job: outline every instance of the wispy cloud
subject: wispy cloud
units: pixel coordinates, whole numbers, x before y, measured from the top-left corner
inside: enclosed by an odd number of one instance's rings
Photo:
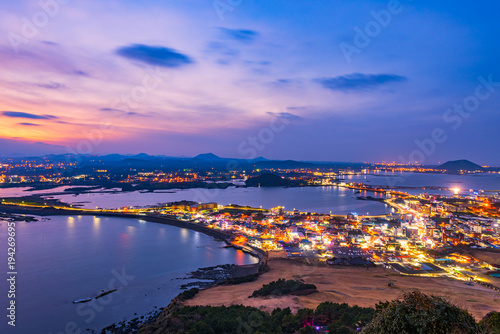
[[[50,83],[37,84],[37,86],[42,88],[58,90],[56,89],[63,89],[67,87],[63,84],[55,82],[48,82]]]
[[[127,112],[119,109],[113,108],[101,108],[100,111],[107,112],[119,113],[120,114],[130,116],[147,117],[151,117],[151,116],[136,112]]]
[[[291,113],[285,112],[281,112],[277,113],[273,112],[268,112],[266,113],[272,116],[284,119],[292,120],[296,120],[301,119],[301,117],[297,115]]]
[[[269,83],[273,86],[279,88],[288,88],[302,86],[306,80],[299,78],[284,78],[280,79],[277,79]]]
[[[28,126],[41,126],[40,124],[30,123],[18,123],[19,125]]]
[[[308,110],[307,109],[307,107],[303,106],[291,106],[286,108],[289,110],[300,111]]]
[[[218,41],[213,41],[208,43],[207,48],[207,53],[212,54],[217,56],[215,62],[220,65],[230,65],[239,58],[241,51],[236,48],[229,45],[231,43],[225,43]]]
[[[122,47],[116,50],[116,53],[121,56],[126,58],[138,61],[151,65],[173,68],[184,66],[194,62],[192,58],[173,49],[160,46],[151,46],[140,44],[135,44]]]
[[[403,82],[407,80],[407,78],[402,76],[391,74],[367,74],[355,73],[353,74],[328,78],[319,78],[314,80],[325,88],[330,90],[339,91],[346,91],[367,90],[377,88],[377,87],[392,83]]]
[[[245,43],[251,43],[255,41],[255,40],[259,35],[259,33],[255,31],[251,30],[239,29],[219,28],[222,33],[223,33],[224,37],[240,42]]]
[[[101,110],[99,111],[112,112],[120,112],[125,113],[125,111],[119,109],[113,108],[102,108],[98,110]]]
[[[86,72],[81,70],[76,70],[75,69],[74,74],[82,76],[87,76],[90,75]]]
[[[12,118],[17,118],[36,119],[46,120],[51,119],[57,119],[58,117],[51,115],[38,115],[24,112],[12,111],[3,111],[1,115]]]
[[[40,42],[47,45],[55,46],[59,46],[59,44],[51,41],[47,41],[45,40]]]
[[[250,46],[260,34],[258,32],[251,30],[238,29],[218,28],[219,33],[215,41],[208,41],[207,46],[206,53],[215,57],[214,62],[219,65],[231,65],[237,63],[255,69],[256,66],[258,71],[262,71],[262,67],[269,66],[272,62],[268,60],[242,60],[245,54],[248,58],[248,53]]]

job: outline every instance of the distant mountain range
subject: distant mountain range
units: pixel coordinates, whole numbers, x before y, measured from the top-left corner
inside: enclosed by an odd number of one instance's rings
[[[223,158],[216,155],[212,153],[203,153],[205,154],[200,154],[193,158],[193,160],[214,161],[225,161],[232,160],[250,162],[254,162],[269,161],[271,161],[263,157],[258,157],[250,160],[242,159],[237,159]]]
[[[0,160],[20,160],[28,158],[34,160],[44,161],[49,160],[57,162],[77,162],[86,166],[104,165],[119,168],[131,168],[135,167],[144,168],[164,168],[168,167],[177,168],[226,168],[228,163],[237,164],[230,168],[246,168],[250,167],[259,169],[274,168],[288,169],[303,168],[337,168],[341,169],[348,168],[358,169],[373,166],[369,163],[358,163],[317,161],[311,162],[291,160],[270,160],[261,156],[253,159],[224,158],[210,152],[191,157],[181,156],[181,157],[158,155],[150,155],[143,153],[132,155],[113,154],[105,155],[92,155],[52,154],[41,156],[0,158]],[[462,160],[449,161],[439,166],[428,166],[445,170],[449,173],[457,173],[461,171],[500,171],[500,167],[493,167],[485,168],[468,160]]]
[[[144,153],[133,155],[123,155],[119,154],[99,155],[84,155],[62,154],[51,154],[40,157],[27,157],[35,161],[74,162],[79,164],[80,168],[86,168],[90,170],[96,167],[105,167],[112,170],[124,170],[132,168],[138,168],[142,170],[151,170],[167,168],[215,168],[222,169],[227,168],[228,164],[231,164],[231,168],[259,168],[263,169],[268,168],[304,168],[316,166],[312,163],[289,160],[270,160],[263,157],[258,157],[250,160],[246,159],[223,158],[211,153],[206,153],[200,154],[194,157],[183,157],[155,156]],[[27,158],[15,157],[9,159],[16,160],[25,159]],[[7,158],[0,159],[5,161]]]
[[[443,169],[449,172],[470,171],[483,170],[485,169],[483,167],[468,160],[456,160],[454,161],[449,161],[439,166],[440,169]]]

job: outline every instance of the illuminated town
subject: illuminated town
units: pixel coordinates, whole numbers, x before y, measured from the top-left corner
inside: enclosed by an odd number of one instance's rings
[[[105,184],[110,187],[134,185],[134,189],[146,189],[194,187],[202,185],[207,187],[244,186],[250,180],[268,175],[290,182],[299,182],[298,186],[319,186],[351,189],[359,201],[376,201],[391,207],[391,214],[371,216],[353,212],[343,215],[306,212],[280,206],[267,209],[218,204],[214,202],[198,202],[184,201],[152,206],[89,210],[62,203],[44,203],[44,199],[2,198],[2,205],[56,208],[94,213],[121,213],[143,216],[167,217],[192,223],[231,235],[228,245],[255,255],[256,248],[290,258],[306,258],[332,265],[365,266],[382,266],[404,275],[429,276],[446,276],[467,282],[475,282],[499,290],[490,283],[491,274],[500,269],[496,265],[473,255],[475,250],[487,248],[500,248],[500,197],[498,192],[485,192],[480,190],[436,187],[420,188],[420,195],[411,195],[399,186],[370,185],[349,181],[349,176],[400,172],[443,173],[442,169],[416,166],[396,166],[392,164],[374,164],[358,168],[275,168],[242,170],[206,169],[199,170],[191,168],[171,171],[145,170],[132,170],[112,173],[103,167],[96,167],[86,174],[74,169],[75,163],[37,163],[27,161],[13,165],[2,164],[3,172],[0,179],[6,186],[35,185],[42,189],[45,184],[70,187],[64,191],[71,191],[71,186],[84,185],[90,189],[99,189]],[[448,191],[451,195],[429,195],[432,190]],[[23,170],[25,175],[12,175]],[[73,174],[68,176],[67,169]]]
[[[500,2],[367,0],[357,1],[275,1],[253,0],[170,1],[20,0],[0,2],[0,73],[0,261],[4,279],[0,280],[1,334],[55,333],[80,334],[400,334],[404,333],[455,334],[500,333],[500,156],[495,148],[500,141],[500,25],[498,21]]]

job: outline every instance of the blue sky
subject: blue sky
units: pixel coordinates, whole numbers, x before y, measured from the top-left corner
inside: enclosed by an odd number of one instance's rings
[[[0,151],[1,155],[44,153],[141,153],[190,156],[209,151],[225,157],[249,158],[254,154],[280,159],[347,161],[417,161],[429,163],[465,158],[484,165],[500,165],[500,158],[495,150],[499,142],[500,69],[498,64],[500,28],[495,19],[500,7],[496,2],[368,1],[258,1],[242,0],[190,1],[81,1],[44,0],[0,3],[0,72]],[[459,112],[453,106],[465,102],[470,110]]]

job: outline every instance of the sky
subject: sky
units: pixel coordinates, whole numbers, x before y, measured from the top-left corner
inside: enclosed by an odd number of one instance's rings
[[[496,22],[500,4],[495,1],[431,1],[233,0],[108,0],[54,0],[26,1],[0,2],[0,156],[60,153],[89,154],[147,154],[173,156],[193,156],[208,151],[223,157],[250,159],[260,156],[272,159],[369,162],[394,161],[432,164],[449,160],[468,159],[482,165],[500,165],[499,145],[500,103],[500,25]]]

